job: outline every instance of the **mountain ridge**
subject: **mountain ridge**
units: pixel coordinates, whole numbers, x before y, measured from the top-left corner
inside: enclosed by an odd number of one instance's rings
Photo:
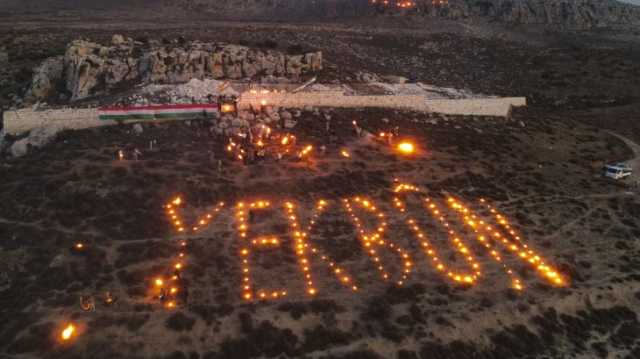
[[[244,20],[305,21],[360,17],[390,14],[444,18],[454,20],[472,19],[476,18],[508,24],[537,25],[548,25],[581,29],[622,25],[640,25],[640,6],[634,5],[613,0],[449,0],[445,5],[434,5],[431,0],[414,0],[415,6],[409,9],[399,9],[394,6],[385,6],[365,0],[180,0],[176,1],[162,0],[113,0],[108,2],[92,0],[51,0],[44,4],[39,0],[0,0],[0,9],[9,10],[16,13],[37,13],[59,11],[111,11],[128,9],[187,16],[212,16],[219,20]]]

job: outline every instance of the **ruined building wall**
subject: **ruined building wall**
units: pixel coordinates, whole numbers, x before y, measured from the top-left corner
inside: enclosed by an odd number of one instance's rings
[[[307,106],[322,107],[363,108],[361,107],[392,108],[457,115],[471,115],[504,117],[508,116],[512,107],[526,106],[526,98],[453,99],[449,100],[427,100],[422,96],[346,96],[338,92],[317,92],[315,93],[281,94],[253,95],[245,94],[239,104],[240,108],[258,107],[263,99],[273,106],[300,108]],[[115,124],[115,121],[98,121],[98,109],[66,109],[35,111],[31,109],[26,109],[4,112],[4,128],[6,133],[15,135],[29,131],[35,128],[47,126],[55,126],[61,129],[81,129]]]

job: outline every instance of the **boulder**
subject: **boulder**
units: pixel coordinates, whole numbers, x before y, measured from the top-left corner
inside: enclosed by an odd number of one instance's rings
[[[305,66],[303,63],[303,55],[299,55],[295,56],[287,56],[286,61],[286,74],[290,76],[299,77],[302,73]]]
[[[254,114],[248,111],[241,111],[240,113],[239,111],[238,117],[243,120],[249,121],[253,121],[255,118]]]
[[[42,64],[35,69],[30,88],[25,97],[31,101],[36,101],[41,99],[45,99],[55,94],[58,85],[62,79],[64,66],[64,58],[61,56],[47,58]]]
[[[114,34],[111,42],[114,45],[120,45],[126,42],[126,41],[123,35],[118,34]]]
[[[20,157],[26,155],[31,147],[36,147],[34,148],[42,147],[46,145],[51,142],[59,131],[59,128],[52,126],[44,126],[32,130],[28,136],[24,138],[13,143],[9,150],[13,157]]]
[[[293,117],[291,113],[287,111],[282,111],[280,114],[280,118],[284,119],[285,120],[292,120]]]
[[[140,133],[141,135],[144,131],[143,126],[141,124],[137,123],[133,125],[133,132],[139,135]]]

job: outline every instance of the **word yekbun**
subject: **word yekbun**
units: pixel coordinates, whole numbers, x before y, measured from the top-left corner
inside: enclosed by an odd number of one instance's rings
[[[331,205],[345,216],[355,229],[358,242],[382,280],[392,282],[399,286],[405,285],[416,265],[413,257],[423,256],[432,269],[454,284],[465,286],[475,285],[483,275],[480,263],[475,258],[469,243],[476,242],[476,247],[487,252],[489,260],[495,262],[509,279],[511,288],[518,291],[525,290],[523,281],[504,259],[509,255],[535,271],[541,279],[551,285],[560,287],[568,285],[568,278],[528,245],[522,236],[511,224],[507,217],[484,199],[480,199],[473,207],[482,210],[482,215],[457,197],[448,195],[441,199],[432,198],[423,190],[411,184],[396,182],[393,188],[392,210],[395,219],[400,218],[420,250],[416,253],[411,253],[387,233],[388,217],[374,200],[365,196],[356,196],[334,200],[321,199],[316,202],[307,223],[302,223],[298,210],[300,206],[292,200],[280,201],[276,204],[268,200],[239,201],[230,207],[221,201],[210,211],[199,216],[194,222],[187,226],[180,214],[185,202],[179,195],[164,206],[164,210],[179,235],[179,251],[168,276],[159,276],[153,280],[157,293],[167,308],[175,308],[178,298],[180,275],[188,266],[187,243],[190,234],[196,234],[212,224],[227,206],[233,216],[236,238],[239,242],[238,258],[241,272],[240,295],[246,301],[284,298],[290,294],[286,288],[270,289],[259,287],[252,278],[252,258],[258,251],[290,244],[297,257],[297,264],[308,295],[313,296],[319,293],[311,268],[313,263],[325,265],[346,290],[356,292],[360,289],[353,275],[310,240],[310,234],[318,225],[319,219]],[[418,214],[432,220],[446,236],[446,240],[452,249],[464,258],[464,269],[454,269],[447,258],[439,253],[434,241],[434,235],[421,226],[417,216],[408,213],[406,201],[410,195],[419,200],[421,210]],[[290,240],[284,240],[273,234],[249,235],[252,216],[259,211],[281,211],[287,221]],[[394,271],[389,271],[384,259],[395,258]],[[466,235],[459,234],[454,228],[465,228]],[[383,258],[382,253],[390,254]]]

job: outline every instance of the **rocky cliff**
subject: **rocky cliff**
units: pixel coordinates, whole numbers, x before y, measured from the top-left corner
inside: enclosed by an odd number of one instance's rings
[[[322,70],[322,53],[318,52],[291,55],[271,50],[260,50],[236,45],[198,42],[162,45],[158,43],[142,44],[115,34],[111,45],[107,46],[82,40],[77,40],[70,43],[64,56],[50,58],[45,61],[35,70],[31,86],[27,93],[26,99],[33,101],[44,99],[56,94],[65,93],[73,100],[81,99],[94,95],[103,94],[120,87],[129,86],[139,83],[177,83],[186,82],[194,78],[236,79],[260,76],[281,76],[295,78],[305,73]]]

